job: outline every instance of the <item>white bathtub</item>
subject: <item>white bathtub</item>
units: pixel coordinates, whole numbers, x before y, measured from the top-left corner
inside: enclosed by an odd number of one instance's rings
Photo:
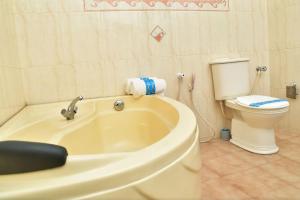
[[[66,165],[58,168],[28,173],[9,175],[0,175],[0,199],[131,199],[200,199],[200,173],[201,163],[196,120],[191,110],[184,105],[167,97],[147,96],[137,99],[127,96],[120,97],[103,98],[84,101],[78,104],[79,110],[74,120],[66,121],[60,114],[60,110],[68,105],[68,102],[41,105],[29,106],[0,128],[0,140],[22,140],[57,144],[65,147],[69,153]],[[122,99],[125,103],[125,108],[122,112],[113,110],[113,104],[116,99]]]

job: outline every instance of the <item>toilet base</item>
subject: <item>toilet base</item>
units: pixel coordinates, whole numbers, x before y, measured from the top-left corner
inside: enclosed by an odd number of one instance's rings
[[[233,118],[232,121],[232,128],[231,132],[232,138],[230,142],[244,149],[254,153],[261,154],[272,154],[278,152],[279,149],[275,142],[275,134],[274,129],[266,128],[268,129],[262,128],[257,128],[249,126],[247,123],[238,119]]]

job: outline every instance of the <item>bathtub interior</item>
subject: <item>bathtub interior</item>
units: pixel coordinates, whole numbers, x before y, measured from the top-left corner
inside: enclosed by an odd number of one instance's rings
[[[48,107],[57,111],[51,115],[49,110],[45,108],[47,105],[37,107],[33,106],[32,112],[37,112],[38,117],[50,115],[46,119],[32,118],[37,120],[20,127],[14,132],[3,140],[17,140],[48,143],[57,144],[65,147],[68,151],[69,155],[86,155],[112,153],[134,152],[156,143],[170,133],[176,126],[179,119],[179,115],[175,108],[166,102],[156,97],[144,97],[137,99],[128,96],[120,97],[125,103],[125,109],[122,111],[114,111],[113,104],[117,98],[109,98],[93,100],[88,100],[78,105],[80,114],[82,107],[84,112],[76,117],[74,121],[67,121],[59,115],[59,111],[62,107],[62,103],[55,106],[51,105]],[[28,108],[22,119],[26,118],[26,114],[32,114]]]
[[[38,142],[42,142],[46,143],[50,141],[53,136],[58,132],[64,129],[64,125],[65,123],[60,120],[56,118],[52,118],[54,119],[47,119],[22,128],[6,138],[8,140],[18,140],[25,141]]]
[[[53,143],[55,144],[55,142],[51,142],[52,138],[61,133],[68,130],[72,127],[78,122],[90,117],[95,111],[95,105],[92,103],[84,103],[80,105],[80,112],[77,117],[78,120],[68,121],[63,118],[60,114],[60,109],[61,109],[67,106],[67,102],[61,103],[55,103],[36,105],[31,105],[26,107],[19,113],[1,127],[0,128],[0,140],[15,140],[36,142]]]
[[[154,113],[150,111],[125,111],[123,112],[106,114],[97,116],[89,123],[88,123],[62,138],[59,144],[67,149],[70,155],[92,154],[103,153],[125,152],[129,152],[138,150],[148,146],[158,141],[166,135],[167,135],[170,130],[168,126]]]

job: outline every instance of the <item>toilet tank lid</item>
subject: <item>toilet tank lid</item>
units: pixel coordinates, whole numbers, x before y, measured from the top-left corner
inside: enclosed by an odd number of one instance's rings
[[[222,58],[214,60],[208,64],[211,64],[209,65],[219,64],[234,63],[239,62],[243,62],[250,61],[250,59],[248,58]]]

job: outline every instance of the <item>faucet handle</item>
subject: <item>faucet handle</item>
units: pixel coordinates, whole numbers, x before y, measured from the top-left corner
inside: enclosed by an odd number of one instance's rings
[[[62,109],[61,112],[62,116],[63,115],[68,111],[66,109]]]
[[[78,109],[78,107],[76,105],[74,108],[74,113],[77,113]]]

